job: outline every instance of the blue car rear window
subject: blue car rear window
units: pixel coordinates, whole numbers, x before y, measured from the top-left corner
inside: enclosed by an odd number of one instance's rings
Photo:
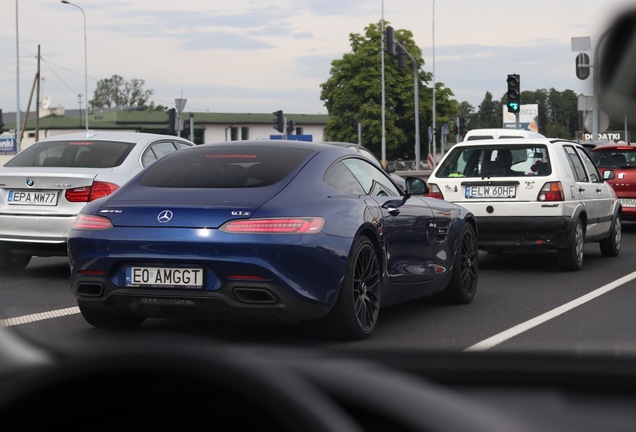
[[[140,179],[140,184],[151,187],[200,188],[243,188],[267,186],[278,182],[295,170],[301,162],[305,160],[312,150],[295,148],[278,148],[262,146],[247,147],[225,146],[204,147],[201,146],[172,153],[159,160],[147,169]]]

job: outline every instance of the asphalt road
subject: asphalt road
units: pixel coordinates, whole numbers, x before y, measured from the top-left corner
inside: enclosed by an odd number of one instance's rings
[[[87,341],[116,341],[123,337],[145,338],[167,332],[181,336],[197,336],[212,343],[226,342],[253,347],[325,348],[346,351],[382,350],[450,350],[553,349],[596,350],[600,347],[612,350],[636,348],[636,316],[633,312],[636,270],[636,224],[624,223],[623,246],[618,258],[606,258],[601,256],[598,244],[587,244],[583,268],[577,272],[562,272],[558,270],[555,253],[549,252],[538,254],[480,254],[480,271],[477,295],[471,304],[459,306],[440,305],[427,298],[382,310],[376,333],[368,340],[356,342],[336,342],[316,339],[304,326],[292,327],[284,325],[210,322],[181,322],[165,320],[149,320],[139,329],[127,334],[93,329],[79,314],[68,283],[69,267],[65,258],[37,258],[22,272],[0,274],[0,307],[2,314],[1,324],[15,329],[36,341],[60,347],[75,347]]]

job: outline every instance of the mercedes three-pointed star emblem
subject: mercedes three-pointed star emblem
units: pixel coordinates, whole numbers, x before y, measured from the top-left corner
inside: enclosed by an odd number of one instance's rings
[[[160,223],[166,223],[170,221],[172,219],[173,215],[172,211],[168,210],[163,210],[158,214],[157,219]]]

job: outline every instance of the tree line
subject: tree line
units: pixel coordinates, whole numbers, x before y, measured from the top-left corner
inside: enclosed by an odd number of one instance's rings
[[[349,34],[351,52],[344,54],[342,58],[331,61],[330,77],[321,86],[321,95],[330,116],[326,132],[328,139],[357,142],[357,122],[362,124],[362,143],[377,155],[381,152],[381,63],[382,50],[391,51],[382,46],[382,22],[367,26],[363,34]],[[412,32],[403,30],[392,30],[392,36],[411,55],[394,62],[392,56],[385,57],[385,128],[387,160],[406,160],[414,158],[415,133],[414,128],[415,108],[414,71],[409,57],[413,57],[418,66],[419,123],[422,131],[427,131],[432,122],[432,74],[421,69],[424,64],[421,51],[413,41]],[[577,132],[583,130],[583,115],[578,109],[578,95],[570,88],[563,91],[551,88],[520,92],[522,104],[537,104],[539,111],[538,125],[540,134],[550,137],[576,139]],[[508,103],[505,91],[498,100],[487,90],[479,107],[473,107],[469,102],[455,100],[453,91],[441,82],[435,82],[435,125],[452,124],[459,117],[464,119],[465,131],[478,128],[503,128],[502,107]],[[420,143],[422,155],[427,153],[427,133],[419,132],[424,138]],[[610,122],[609,130],[623,130],[625,125],[620,122]],[[449,142],[455,142],[456,138],[451,126]]]
[[[415,120],[416,105],[414,79],[416,73],[417,83],[421,157],[426,156],[428,149],[428,128],[432,123],[433,109],[432,73],[425,71],[422,52],[414,42],[412,32],[404,29],[391,30],[391,37],[410,54],[406,59],[386,54],[389,50],[382,46],[382,21],[368,25],[362,34],[349,33],[351,51],[332,61],[328,79],[320,85],[320,95],[329,115],[325,134],[328,141],[360,142],[379,157],[382,145],[382,69],[381,56],[385,55],[384,79],[386,160],[413,160],[416,139]],[[583,130],[583,117],[577,108],[578,96],[574,91],[551,88],[520,92],[522,104],[537,104],[539,109],[538,128],[544,136],[575,139],[577,131]],[[465,132],[472,128],[502,128],[502,108],[507,102],[505,91],[498,100],[488,90],[478,108],[469,103],[454,99],[455,93],[442,82],[435,82],[435,125],[453,124],[458,117],[463,119]],[[139,79],[127,80],[118,75],[98,81],[94,95],[89,103],[92,108],[114,107],[125,108],[143,108],[151,110],[168,110],[164,106],[148,103],[154,91],[144,89],[144,81]],[[611,122],[609,130],[623,130],[625,125]],[[457,138],[452,126],[448,142],[455,142]],[[417,63],[414,69],[411,58]]]

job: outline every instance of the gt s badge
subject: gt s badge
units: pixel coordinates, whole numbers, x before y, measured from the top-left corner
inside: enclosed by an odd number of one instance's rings
[[[242,211],[232,211],[231,214],[233,216],[249,216],[251,214],[250,212]]]

